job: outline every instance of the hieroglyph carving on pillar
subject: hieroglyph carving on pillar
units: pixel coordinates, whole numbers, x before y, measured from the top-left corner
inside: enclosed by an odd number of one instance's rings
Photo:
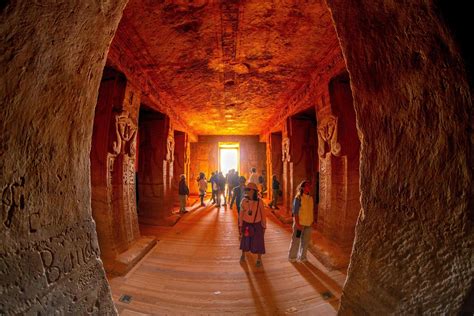
[[[288,163],[291,159],[290,152],[290,139],[287,137],[282,140],[282,160],[283,162],[287,161]]]
[[[337,126],[338,118],[334,116],[330,115],[321,121],[318,127],[318,153],[321,158],[324,158],[326,154],[326,142],[329,147],[329,152],[335,156],[339,156],[341,152],[341,145],[337,141]]]

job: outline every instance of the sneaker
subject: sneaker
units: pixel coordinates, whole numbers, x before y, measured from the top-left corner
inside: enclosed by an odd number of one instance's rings
[[[289,258],[288,261],[292,263],[296,262],[297,261],[296,258]]]
[[[257,260],[256,263],[256,267],[258,267],[262,266],[262,264],[261,260]]]

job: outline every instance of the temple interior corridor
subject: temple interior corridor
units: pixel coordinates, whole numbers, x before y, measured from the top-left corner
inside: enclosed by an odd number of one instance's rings
[[[237,229],[237,213],[227,207],[218,208],[206,201],[207,206],[186,214],[174,227],[168,228],[153,226],[142,226],[142,232],[147,235],[153,235],[159,240],[154,249],[134,268],[124,276],[109,278],[112,294],[120,315],[141,315],[132,312],[150,315],[187,314],[216,315],[230,314],[261,315],[336,315],[343,284],[345,279],[345,271],[329,270],[310,254],[306,263],[289,263],[287,259],[291,232],[266,209],[269,217],[266,234],[266,253],[263,257],[263,266],[259,268],[255,267],[256,255],[248,255],[246,262],[240,263],[239,237]],[[124,303],[119,300],[124,295],[132,296],[130,302]]]
[[[474,130],[472,16],[468,1],[419,0],[5,0],[0,6],[0,315],[180,315],[206,314],[282,315],[474,315]],[[258,196],[263,199],[268,220],[263,266],[253,255],[240,264],[235,207],[260,207]],[[248,209],[242,227],[252,239],[243,239],[259,252],[264,246],[260,237],[265,226],[261,216]],[[299,237],[308,248],[309,262],[297,262],[288,245]],[[229,189],[242,183],[238,193],[251,196],[230,208]],[[199,204],[199,193],[208,201],[217,192],[221,206]]]

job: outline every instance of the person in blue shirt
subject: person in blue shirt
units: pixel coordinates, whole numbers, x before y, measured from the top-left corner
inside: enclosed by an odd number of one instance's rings
[[[236,205],[238,214],[240,213],[241,206],[241,202],[244,196],[245,192],[245,188],[246,178],[242,176],[239,179],[239,186],[238,186],[233,189],[232,198],[230,205],[231,209],[235,201]]]

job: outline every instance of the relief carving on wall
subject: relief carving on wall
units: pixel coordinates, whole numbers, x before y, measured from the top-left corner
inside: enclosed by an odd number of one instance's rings
[[[283,162],[287,161],[288,163],[291,159],[290,152],[290,139],[287,137],[282,140],[282,160]]]
[[[121,113],[117,114],[115,118],[115,122],[117,141],[113,141],[113,153],[116,155],[123,154],[127,155],[131,158],[135,158],[136,145],[136,141],[137,127],[132,120],[129,115],[128,111],[122,111]]]
[[[115,128],[116,140],[113,141],[112,152],[107,154],[107,168],[108,172],[107,179],[107,196],[108,202],[114,209],[119,210],[121,215],[120,219],[123,229],[124,238],[129,244],[133,241],[135,236],[139,234],[136,225],[136,218],[137,214],[136,205],[135,178],[136,139],[137,137],[137,125],[135,124],[128,111],[124,110],[115,116]],[[115,184],[121,184],[120,192],[116,192],[117,188]],[[120,200],[115,198],[120,196]],[[114,182],[119,180],[119,183]]]
[[[173,129],[170,124],[168,133],[167,142],[167,146],[166,150],[167,150],[166,156],[166,160],[169,162],[173,162],[174,160],[174,146],[175,148],[174,133]]]
[[[341,145],[337,141],[337,126],[338,118],[334,116],[330,115],[321,121],[318,127],[318,153],[321,158],[325,157],[327,152],[330,152],[335,156],[339,156],[341,152]],[[326,149],[326,143],[330,149],[327,151]]]

